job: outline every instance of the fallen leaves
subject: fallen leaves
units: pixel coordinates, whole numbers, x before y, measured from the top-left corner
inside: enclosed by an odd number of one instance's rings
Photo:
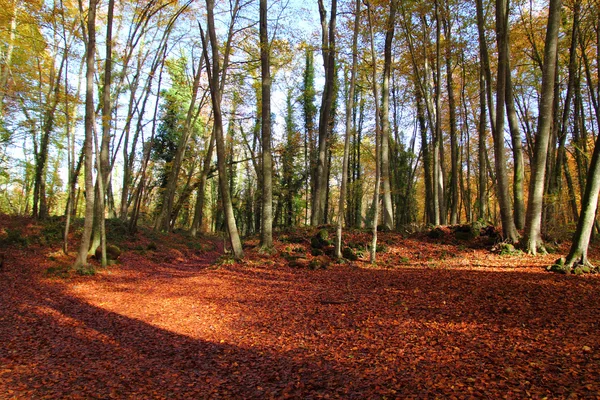
[[[201,252],[184,248],[177,237],[161,239],[158,250],[145,251],[147,239],[138,237],[122,255],[122,264],[89,277],[49,278],[43,274],[61,255],[45,248],[9,248],[10,263],[0,277],[0,398],[394,398],[535,397],[600,397],[600,352],[598,291],[600,282],[597,276],[573,277],[544,273],[544,258],[493,255],[480,247],[462,247],[436,239],[380,233],[388,249],[377,257],[387,269],[367,267],[364,258],[351,265],[330,263],[328,270],[292,269],[280,256],[283,252],[299,253],[306,244],[278,242],[274,255],[263,255],[249,248],[244,262],[222,263],[218,269],[208,269],[219,258],[219,244],[203,243]],[[368,234],[356,233],[351,238],[354,243],[366,242]]]

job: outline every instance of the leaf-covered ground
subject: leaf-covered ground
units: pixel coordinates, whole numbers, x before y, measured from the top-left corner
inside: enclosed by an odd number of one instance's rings
[[[6,254],[5,268],[0,273],[0,398],[16,399],[99,398],[362,398],[600,398],[600,276],[566,276],[546,272],[543,267],[559,256],[497,255],[478,243],[422,235],[405,238],[398,234],[380,234],[383,249],[376,269],[361,259],[352,263],[330,264],[328,269],[291,268],[284,256],[307,251],[310,231],[301,231],[304,241],[282,236],[273,255],[262,254],[251,240],[245,262],[235,263],[220,257],[223,242],[200,239],[194,247],[182,236],[138,236],[125,240],[121,263],[89,276],[62,273],[56,266],[68,264],[73,258],[61,256],[59,245],[15,240],[0,251]],[[4,236],[18,228],[36,238],[44,235],[29,219],[13,219],[0,223],[0,233]],[[347,240],[367,243],[368,233],[349,233]]]

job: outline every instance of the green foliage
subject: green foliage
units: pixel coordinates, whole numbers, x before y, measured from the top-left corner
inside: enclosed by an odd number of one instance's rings
[[[500,243],[498,247],[501,256],[519,256],[524,254],[522,250],[518,249],[515,248],[515,246],[509,243]]]
[[[107,241],[112,243],[116,243],[121,244],[128,241],[131,237],[127,221],[117,218],[113,218],[109,219],[106,219],[105,222],[107,237]]]
[[[22,230],[16,229],[12,229],[6,228],[6,237],[0,239],[0,244],[5,245],[15,245],[23,247],[27,247],[30,243],[29,238],[24,236],[21,231]]]
[[[57,278],[68,278],[70,275],[69,266],[56,266],[54,267],[50,267],[45,270],[44,274],[46,277]]]
[[[444,232],[440,227],[436,227],[432,229],[427,233],[427,236],[432,239],[440,239],[444,236]]]
[[[378,243],[376,247],[377,254],[378,253],[386,253],[388,250],[388,246],[382,243],[380,244]]]
[[[307,130],[313,129],[317,108],[315,104],[316,96],[315,84],[314,57],[313,50],[309,47],[307,47],[305,57],[305,69],[303,75],[303,84],[301,100],[303,108],[303,115],[305,122],[305,126]]]
[[[323,229],[321,229],[311,239],[311,247],[314,249],[322,249],[325,247],[330,245],[329,236],[327,230]]]
[[[165,165],[163,170],[160,174],[161,186],[165,185],[167,176],[176,153],[180,140],[184,133],[185,123],[192,96],[192,88],[186,73],[186,67],[188,61],[186,57],[179,57],[179,58],[167,60],[166,63],[167,71],[172,81],[172,85],[169,89],[163,90],[160,94],[161,101],[158,128],[153,142],[152,157],[153,161],[162,161]],[[198,118],[196,124],[193,128],[192,137],[199,136],[203,131],[203,126],[200,118]]]
[[[51,217],[45,220],[41,231],[41,235],[46,243],[55,243],[63,240],[64,231],[65,227],[65,221],[63,217]]]
[[[391,138],[390,143],[390,166],[391,178],[394,189],[393,196],[393,200],[396,205],[396,222],[397,226],[404,225],[417,221],[416,196],[416,189],[414,183],[413,168],[412,166],[415,161],[416,155],[411,152],[406,150],[404,144],[397,138]]]
[[[82,276],[94,276],[96,273],[96,269],[92,266],[88,266],[83,266],[76,269],[76,273]]]
[[[346,259],[351,261],[355,261],[358,260],[358,255],[349,247],[344,247],[342,251],[342,256]]]
[[[229,255],[223,255],[217,259],[213,264],[213,266],[216,270],[222,266],[229,265],[234,265],[236,262],[235,258]]]
[[[455,237],[460,240],[470,240],[474,239],[480,235],[480,229],[478,224],[467,224],[463,225],[458,225],[453,228]]]

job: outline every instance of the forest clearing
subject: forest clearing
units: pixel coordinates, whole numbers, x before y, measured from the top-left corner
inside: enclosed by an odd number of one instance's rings
[[[319,230],[311,228],[276,233],[272,254],[261,253],[257,240],[245,240],[245,258],[239,261],[223,256],[222,238],[192,238],[184,233],[159,233],[145,228],[135,235],[117,236],[118,226],[113,221],[110,240],[123,249],[117,264],[102,268],[93,260],[97,272],[86,275],[69,269],[75,253],[65,256],[60,249],[59,219],[42,224],[31,218],[1,216],[0,227],[1,250],[5,256],[0,279],[0,398],[14,399],[101,398],[505,398],[594,398],[600,395],[599,274],[565,275],[547,272],[545,267],[569,250],[566,242],[556,247],[557,254],[532,257],[519,252],[501,255],[486,236],[457,239],[449,228],[412,234],[381,232],[378,264],[371,265],[358,244],[368,242],[370,233],[352,230],[346,237],[360,258],[339,263],[324,255],[311,256],[311,239]],[[302,268],[292,262],[303,258],[329,260],[325,268]],[[598,263],[600,256],[597,242],[590,248],[589,259]],[[80,235],[83,221],[76,222],[74,230]]]

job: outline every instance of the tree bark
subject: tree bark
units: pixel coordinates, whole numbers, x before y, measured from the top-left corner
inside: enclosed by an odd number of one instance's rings
[[[197,192],[197,196],[193,220],[190,232],[192,237],[196,237],[203,224],[205,196],[206,185],[211,168],[211,162],[213,154],[215,142],[215,134],[213,129],[203,163],[203,167]]]
[[[517,243],[519,236],[515,226],[512,206],[509,194],[509,188],[506,167],[506,159],[504,141],[504,134],[506,83],[508,65],[508,11],[509,9],[508,0],[496,0],[496,26],[498,53],[497,89],[496,108],[496,126],[493,132],[496,178],[496,193],[500,208],[500,215],[502,223],[504,238],[510,242]]]
[[[450,225],[458,224],[459,218],[459,152],[457,126],[456,107],[456,103],[454,91],[453,78],[451,34],[451,28],[450,23],[445,17],[443,21],[446,44],[445,55],[447,87],[448,96],[449,118],[450,131],[451,151],[451,162],[450,195]]]
[[[328,182],[328,147],[331,113],[335,88],[335,67],[336,59],[335,54],[336,50],[335,45],[336,28],[337,6],[337,0],[332,0],[329,24],[327,22],[326,12],[323,4],[323,0],[318,0],[321,23],[322,35],[322,50],[325,73],[325,83],[322,98],[319,120],[318,149],[316,180],[315,188],[312,198],[312,204],[311,225],[316,226],[324,222],[326,197]]]
[[[375,132],[375,140],[376,144],[375,149],[375,162],[376,168],[375,185],[373,197],[373,208],[372,233],[372,238],[370,252],[370,264],[376,264],[377,234],[377,229],[379,213],[379,202],[381,175],[381,131],[378,117],[380,114],[378,98],[378,92],[376,64],[373,27],[371,8],[370,2],[367,0],[366,4],[367,6],[370,43],[370,48],[372,67],[372,80],[374,99],[376,99],[375,104],[375,113],[376,117]]]
[[[544,61],[542,75],[542,89],[539,110],[538,127],[536,135],[533,164],[531,176],[525,227],[525,241],[524,246],[528,253],[535,255],[538,250],[545,252],[541,235],[542,209],[546,168],[547,154],[551,128],[554,97],[554,83],[556,71],[556,64],[561,8],[561,0],[550,0],[548,22],[544,52]]]
[[[200,57],[194,78],[192,89],[192,97],[188,109],[182,135],[177,145],[177,149],[169,175],[167,185],[164,191],[163,201],[161,210],[159,216],[156,221],[155,230],[170,231],[171,219],[178,179],[182,164],[184,160],[187,144],[192,134],[193,128],[193,117],[196,106],[196,101],[199,87],[202,68],[202,59]]]
[[[238,259],[243,258],[244,254],[236,223],[232,205],[227,176],[225,147],[223,135],[223,125],[221,108],[222,86],[225,76],[227,61],[227,54],[226,54],[223,71],[221,71],[220,64],[219,45],[216,34],[214,19],[214,0],[206,0],[207,10],[208,33],[212,52],[212,67],[211,69],[206,43],[204,43],[204,56],[209,76],[210,89],[213,108],[215,137],[217,152],[217,164],[219,175],[219,182],[222,203],[225,214],[225,220],[234,257]],[[237,1],[234,7],[237,7]],[[203,34],[203,43],[205,41]]]
[[[513,185],[514,217],[515,225],[517,229],[523,229],[525,224],[524,182],[524,163],[522,145],[521,133],[519,129],[518,120],[515,107],[510,64],[510,54],[507,48],[508,55],[506,69],[506,95],[505,99],[507,116],[511,138],[514,164]]]
[[[95,117],[94,102],[94,82],[96,38],[95,24],[97,0],[89,0],[88,18],[87,25],[88,34],[86,50],[86,87],[85,110],[85,137],[84,141],[85,157],[85,181],[86,199],[84,228],[80,245],[77,257],[73,266],[75,269],[83,267],[87,265],[87,256],[92,228],[93,220],[94,203],[93,166],[93,129]]]
[[[382,224],[384,229],[388,231],[394,229],[394,218],[392,200],[391,175],[390,172],[390,141],[391,131],[390,127],[389,104],[390,90],[389,85],[391,72],[392,56],[392,45],[395,29],[395,18],[397,6],[397,0],[390,0],[388,19],[386,25],[386,31],[384,49],[384,58],[382,90],[381,123],[382,128],[381,147],[381,172],[382,194],[382,218],[383,216]]]
[[[267,11],[267,0],[260,0],[260,45],[262,100],[261,131],[262,155],[262,208],[261,231],[261,247],[266,250],[271,250],[273,246],[272,230],[273,222],[273,200],[272,173],[273,166],[271,146],[271,85],[270,62],[270,50],[268,34]]]
[[[344,209],[346,198],[348,175],[348,165],[350,142],[350,137],[353,129],[352,122],[352,111],[354,107],[354,97],[358,59],[357,47],[360,16],[360,8],[361,0],[356,0],[355,5],[355,14],[353,35],[352,48],[352,64],[350,74],[350,82],[346,97],[345,134],[342,173],[342,179],[340,189],[339,206],[336,235],[335,255],[338,259],[342,257],[342,232],[344,221]]]
[[[595,222],[600,186],[600,134],[596,140],[593,154],[588,172],[584,195],[582,199],[582,207],[576,230],[572,240],[572,246],[564,264],[566,269],[570,269],[577,264],[581,264],[585,266],[591,266],[587,257],[587,253],[593,227]],[[597,118],[600,123],[600,117]]]

